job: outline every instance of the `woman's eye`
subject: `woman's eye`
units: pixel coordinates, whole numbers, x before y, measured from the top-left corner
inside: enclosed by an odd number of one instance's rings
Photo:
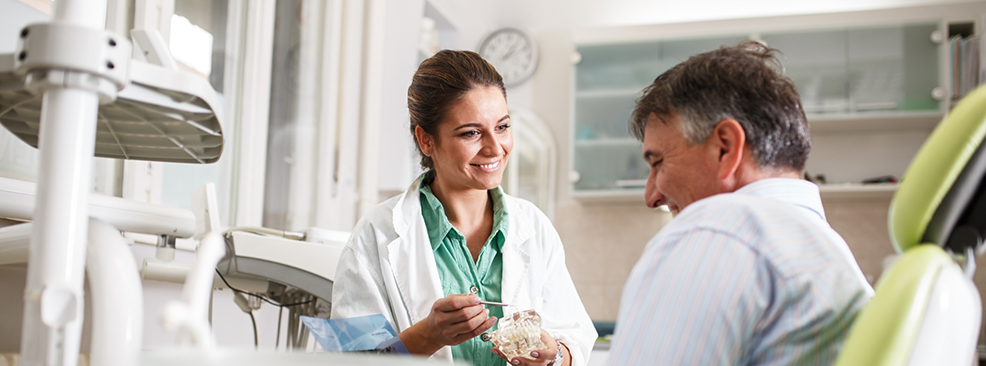
[[[504,131],[508,129],[509,129],[510,125],[508,124],[504,124],[497,126],[497,128],[500,131]]]
[[[465,137],[472,137],[477,136],[479,135],[479,131],[471,130],[473,131],[467,131],[460,134],[460,136]]]

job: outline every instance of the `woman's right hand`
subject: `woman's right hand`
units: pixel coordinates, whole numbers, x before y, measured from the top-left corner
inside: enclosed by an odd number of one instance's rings
[[[428,317],[422,321],[427,323],[432,330],[433,338],[443,345],[458,345],[485,332],[493,326],[497,319],[489,316],[489,311],[479,303],[480,299],[476,295],[469,294],[465,295],[450,295],[435,302]]]
[[[447,296],[436,301],[433,305],[428,317],[410,327],[400,334],[401,341],[411,353],[430,355],[445,345],[457,345],[477,336],[490,329],[497,321],[497,317],[489,317],[489,311],[479,303],[480,299],[472,294],[457,294]]]

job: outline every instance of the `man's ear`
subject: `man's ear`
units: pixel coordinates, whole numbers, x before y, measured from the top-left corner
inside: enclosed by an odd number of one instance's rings
[[[710,136],[714,145],[718,150],[718,170],[717,175],[720,180],[725,180],[734,176],[739,168],[746,152],[746,141],[745,132],[739,122],[733,119],[724,119],[718,123]]]
[[[420,126],[416,126],[414,131],[417,142],[422,153],[426,156],[431,156],[434,150],[434,138],[429,134]]]

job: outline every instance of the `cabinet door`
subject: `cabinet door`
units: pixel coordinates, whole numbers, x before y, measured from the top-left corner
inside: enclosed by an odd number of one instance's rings
[[[576,92],[610,90],[639,90],[647,85],[664,70],[660,62],[660,43],[648,42],[578,46],[577,51],[581,56],[581,60],[576,67]]]
[[[939,27],[933,23],[788,32],[766,33],[762,38],[768,45],[780,51],[785,72],[797,85],[805,112],[809,114],[842,113],[864,113],[886,111],[939,111],[939,102],[932,97],[932,90],[939,85],[939,47],[931,41],[930,34]]]
[[[619,44],[585,45],[576,48],[582,60],[576,67],[575,76],[574,117],[572,165],[579,178],[572,185],[576,192],[639,190],[643,185],[649,169],[641,157],[640,143],[629,136],[628,124],[635,102],[643,88],[651,84],[657,76],[693,55],[723,46],[735,45],[748,37],[734,35],[696,39],[667,40]]]
[[[692,39],[665,40],[660,42],[661,54],[661,62],[663,66],[661,73],[697,54],[717,49],[724,46],[734,46],[750,37],[746,35],[725,35],[716,37]],[[650,81],[651,81],[659,75],[654,74]]]
[[[836,30],[765,33],[761,38],[771,47],[780,51],[785,74],[794,81],[801,97],[803,107],[806,113],[849,112],[847,34],[845,29]]]
[[[931,41],[931,33],[938,29],[938,24],[927,23],[856,29],[848,30],[848,47],[850,86],[849,91],[854,112],[863,112],[885,110],[910,111],[933,111],[939,109],[939,102],[932,97],[932,90],[939,85],[939,46]]]
[[[579,177],[574,183],[574,190],[599,190],[614,189],[618,180],[645,178],[636,162],[640,146],[629,136],[627,124],[638,93],[663,71],[660,55],[660,44],[656,42],[635,43],[581,46],[576,49],[581,55],[581,61],[575,68],[576,89],[574,99],[574,137],[572,165]]]

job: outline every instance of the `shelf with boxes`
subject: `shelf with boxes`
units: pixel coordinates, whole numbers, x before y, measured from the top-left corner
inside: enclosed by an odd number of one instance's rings
[[[899,179],[922,143],[947,112],[951,96],[949,44],[950,25],[976,19],[986,11],[986,4],[964,5],[803,16],[794,16],[644,27],[593,34],[584,41],[575,36],[575,51],[571,159],[572,196],[585,201],[615,201],[640,199],[649,169],[641,158],[640,143],[630,137],[627,125],[635,101],[656,76],[692,55],[753,38],[779,50],[785,72],[797,85],[812,133],[813,147],[806,169],[811,176],[824,175],[830,184],[821,186],[824,199],[889,199],[895,189],[895,184],[867,185],[860,183],[873,177],[890,176]]]

